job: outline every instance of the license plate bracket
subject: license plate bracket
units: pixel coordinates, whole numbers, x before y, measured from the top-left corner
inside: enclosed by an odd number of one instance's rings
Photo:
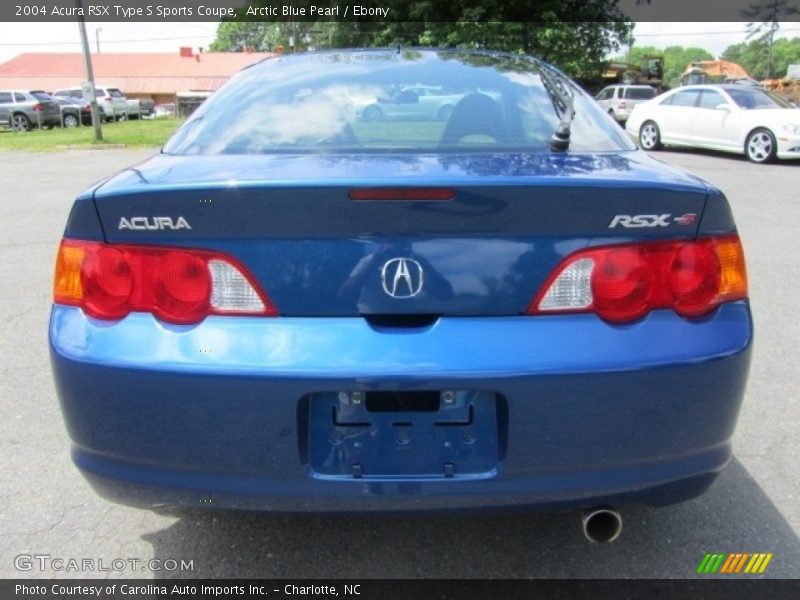
[[[490,392],[470,390],[442,391],[345,391],[313,394],[309,396],[308,448],[311,473],[313,477],[342,479],[427,478],[455,479],[492,477],[496,474],[498,461],[498,424],[496,395]]]

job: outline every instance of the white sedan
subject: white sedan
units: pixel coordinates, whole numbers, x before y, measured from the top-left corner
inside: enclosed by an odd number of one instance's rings
[[[681,87],[662,94],[650,101],[638,104],[634,109],[626,124],[627,133],[638,139],[642,149],[653,150],[665,145],[695,147],[744,154],[753,162],[764,163],[776,158],[787,159],[800,159],[800,110],[790,102],[764,89],[733,84],[729,85],[697,85]]]

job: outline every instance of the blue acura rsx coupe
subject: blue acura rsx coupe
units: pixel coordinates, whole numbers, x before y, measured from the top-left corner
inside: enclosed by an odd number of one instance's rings
[[[707,182],[643,154],[588,96],[556,69],[531,57],[487,52],[401,49],[336,51],[271,58],[240,71],[187,120],[158,155],[96,184],[76,199],[58,252],[50,333],[52,366],[76,464],[101,495],[122,503],[145,507],[211,507],[281,511],[397,511],[490,507],[587,508],[635,503],[663,505],[691,498],[706,490],[731,457],[731,439],[747,379],[752,336],[744,258],[729,205],[722,193]],[[450,110],[430,112],[414,91],[423,88],[453,100]],[[363,113],[377,101],[402,103],[390,119]]]

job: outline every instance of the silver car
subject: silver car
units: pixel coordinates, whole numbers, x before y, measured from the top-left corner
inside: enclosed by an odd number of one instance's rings
[[[645,85],[613,85],[605,88],[597,95],[595,99],[601,107],[619,122],[625,122],[630,115],[635,105],[641,102],[649,100],[655,97],[656,91],[653,87]]]
[[[12,90],[0,90],[0,125],[5,125],[19,131],[28,131],[36,127],[48,129],[60,124],[60,108],[50,95],[40,91]]]
[[[392,93],[363,102],[359,112],[362,119],[367,121],[421,119],[447,121],[456,104],[464,97],[465,93],[453,93],[434,86],[415,85],[403,88]]]
[[[95,94],[98,107],[100,110],[103,118],[107,121],[121,120],[127,118],[128,108],[127,101],[123,93],[118,88],[109,86],[97,85],[95,89]],[[80,99],[84,98],[83,89],[79,87],[58,90],[53,93],[53,97],[59,97]]]

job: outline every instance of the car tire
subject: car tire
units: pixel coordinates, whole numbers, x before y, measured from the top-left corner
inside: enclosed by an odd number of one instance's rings
[[[12,117],[12,129],[15,131],[30,131],[32,127],[30,119],[25,115],[21,113],[15,113]]]
[[[373,122],[382,120],[383,116],[381,109],[378,106],[372,105],[365,108],[363,115],[365,121]]]
[[[772,132],[765,128],[758,128],[753,131],[747,136],[745,144],[745,153],[748,159],[752,162],[760,164],[767,163],[774,159],[777,151],[777,145],[775,137]]]
[[[660,135],[660,131],[656,123],[652,121],[647,121],[640,127],[639,140],[640,145],[643,149],[648,151],[661,149],[662,145]]]
[[[445,105],[440,108],[438,112],[438,117],[440,121],[448,121],[454,109],[454,107],[450,105]]]
[[[74,128],[79,126],[79,120],[77,116],[73,114],[65,114],[63,118],[63,128]]]

